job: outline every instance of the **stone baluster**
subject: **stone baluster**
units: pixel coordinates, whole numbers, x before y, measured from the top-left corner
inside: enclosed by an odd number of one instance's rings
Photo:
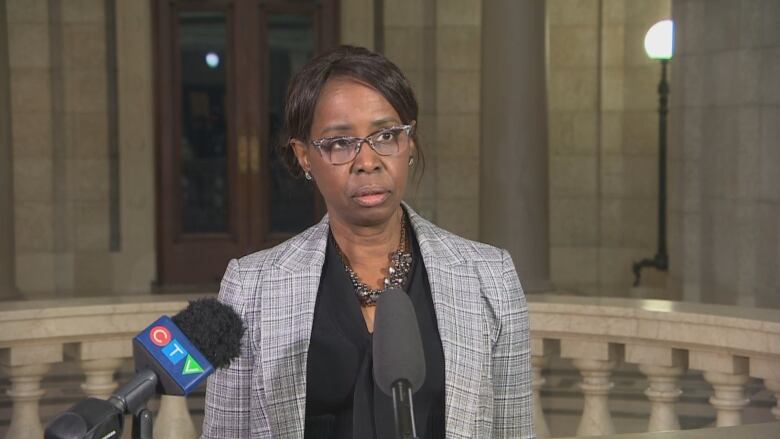
[[[560,345],[561,357],[571,359],[582,376],[581,388],[583,393],[584,401],[583,413],[577,431],[577,436],[607,435],[614,433],[614,427],[608,404],[608,394],[613,385],[610,379],[611,373],[623,357],[623,346],[606,342],[595,342],[578,339],[562,339]]]
[[[154,425],[154,437],[157,439],[197,439],[198,434],[187,405],[187,400],[185,397],[162,395],[160,402],[160,407]]]
[[[124,359],[118,358],[100,359],[86,360],[81,362],[81,367],[85,374],[85,381],[80,385],[86,395],[102,399],[108,399],[117,387],[117,383],[114,379],[114,374],[122,365]]]
[[[132,357],[132,345],[129,337],[94,341],[88,341],[65,345],[65,356],[78,361],[85,374],[85,381],[80,385],[86,395],[103,399],[107,399],[117,387],[117,383],[114,379],[114,375],[121,366],[124,360]]]
[[[638,364],[640,371],[648,378],[648,388],[644,391],[651,403],[651,412],[647,430],[651,432],[657,431],[679,430],[680,426],[675,407],[677,401],[682,392],[679,386],[679,378],[685,371],[687,367],[687,352],[667,347],[635,344],[626,345],[626,362]]]
[[[725,353],[692,350],[689,355],[690,368],[704,371],[704,378],[713,388],[713,394],[708,401],[717,411],[716,427],[742,425],[742,411],[749,401],[745,396],[745,385],[748,380],[748,358],[735,356]]]
[[[559,351],[559,346],[556,340],[545,340],[541,338],[532,338],[531,344],[533,375],[533,381],[532,385],[533,391],[534,419],[535,430],[537,437],[541,439],[550,437],[549,431],[541,403],[540,390],[546,381],[542,374],[542,370],[547,366],[550,357]]]
[[[780,358],[751,357],[749,361],[750,376],[763,379],[765,387],[773,393],[777,404],[770,410],[776,419],[780,420]]]
[[[39,402],[45,393],[40,384],[42,379],[49,370],[52,363],[58,363],[62,361],[62,344],[57,344],[48,345],[14,346],[0,351],[0,368],[9,378],[11,384],[8,393],[12,403],[11,423],[6,433],[6,439],[41,439],[44,433],[39,414]]]

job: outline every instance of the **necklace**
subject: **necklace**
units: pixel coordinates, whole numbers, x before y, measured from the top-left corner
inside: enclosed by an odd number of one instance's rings
[[[374,289],[364,283],[354,271],[349,262],[341,250],[332,234],[331,238],[354,287],[356,295],[362,306],[375,306],[378,298],[383,292],[391,288],[398,287],[403,288],[412,266],[412,255],[408,247],[406,235],[406,216],[402,213],[400,238],[398,248],[390,255],[390,265],[388,269],[389,276],[384,278],[383,285],[380,289]]]

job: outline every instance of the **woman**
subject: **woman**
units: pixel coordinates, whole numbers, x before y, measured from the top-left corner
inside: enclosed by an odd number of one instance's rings
[[[426,379],[414,398],[416,425],[420,438],[533,438],[529,341],[526,303],[510,256],[506,251],[451,235],[417,215],[403,200],[411,167],[422,157],[416,135],[417,105],[411,88],[399,68],[382,56],[361,48],[342,46],[312,60],[292,79],[285,104],[285,141],[281,150],[293,170],[318,186],[327,206],[327,215],[316,225],[277,247],[230,261],[221,286],[220,299],[235,308],[247,326],[240,357],[227,369],[217,371],[208,381],[203,438],[393,438],[392,401],[374,386],[371,374],[371,336],[376,298],[388,287],[399,286],[407,291],[415,308],[425,351]]]

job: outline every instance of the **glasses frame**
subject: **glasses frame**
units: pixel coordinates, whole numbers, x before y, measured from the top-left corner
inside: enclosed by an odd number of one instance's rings
[[[400,129],[406,132],[406,135],[411,139],[414,129],[414,123],[411,124],[399,125],[383,128],[372,133],[364,137],[348,136],[340,136],[324,137],[311,141],[311,145],[317,149],[321,157],[327,162],[333,165],[341,165],[351,163],[359,154],[363,144],[367,142],[372,150],[379,155],[385,157],[394,155],[402,151],[400,148],[396,153],[384,154],[379,152],[374,144],[374,142],[377,136],[389,130]],[[337,140],[347,140],[351,142],[357,142],[353,157],[347,161],[339,163],[333,163],[323,150],[322,147],[326,142],[336,141]]]

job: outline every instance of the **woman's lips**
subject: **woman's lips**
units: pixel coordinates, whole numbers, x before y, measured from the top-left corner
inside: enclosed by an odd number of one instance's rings
[[[390,195],[389,191],[382,189],[369,188],[363,189],[357,191],[353,198],[358,204],[364,207],[371,207],[379,205],[386,201]]]

